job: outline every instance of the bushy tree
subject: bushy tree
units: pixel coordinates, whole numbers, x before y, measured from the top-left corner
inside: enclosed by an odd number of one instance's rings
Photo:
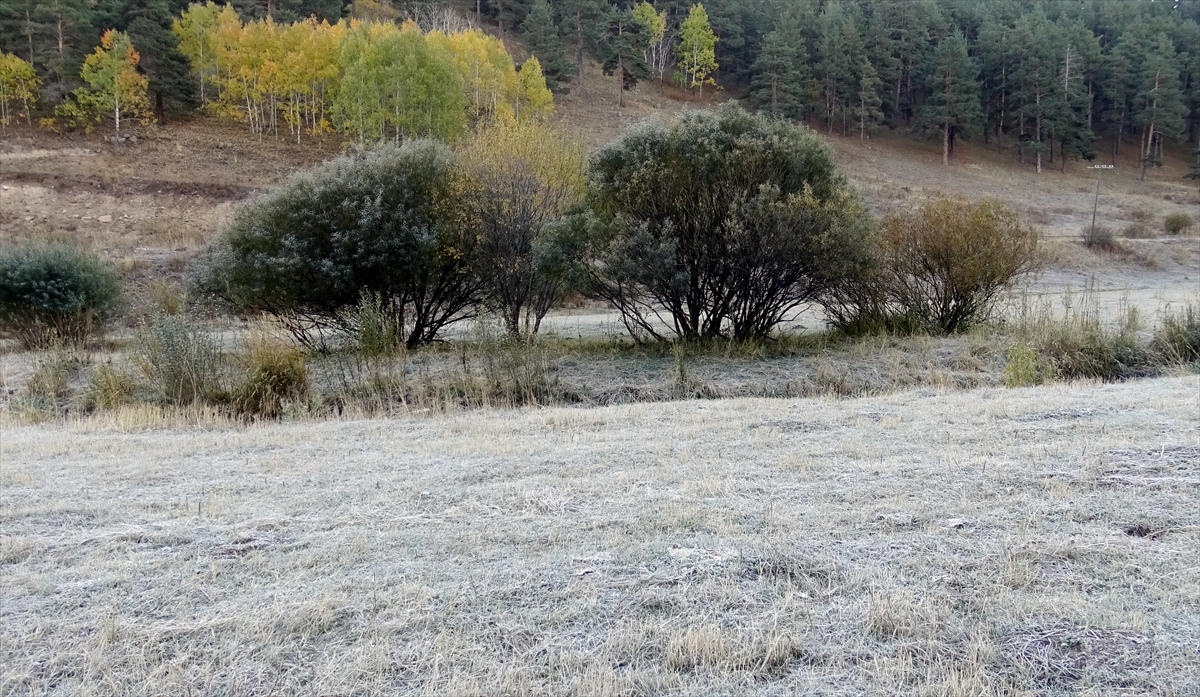
[[[88,130],[108,115],[113,116],[115,132],[119,137],[123,118],[140,117],[146,123],[150,116],[150,106],[147,94],[148,80],[136,70],[141,58],[126,34],[109,29],[101,38],[101,44],[85,60],[80,74],[88,86],[74,91],[72,99],[56,107],[56,114],[73,127],[81,126]]]
[[[16,119],[24,116],[28,124],[32,125],[32,108],[37,102],[41,82],[32,65],[13,54],[0,52],[0,128],[5,128]]]
[[[460,149],[464,163],[476,185],[469,207],[479,226],[478,270],[486,288],[487,307],[500,314],[509,333],[515,335],[523,331],[536,334],[545,315],[566,291],[566,263],[550,229],[557,219],[582,198],[584,186],[584,149],[540,122],[505,120],[477,133]]]
[[[746,112],[734,104],[715,111],[689,113],[671,125],[646,122],[594,156],[589,172],[589,200],[596,217],[581,243],[582,272],[588,293],[614,304],[635,336],[661,338],[670,333],[687,340],[729,337],[741,340],[763,338],[800,306],[810,302],[859,261],[860,243],[868,218],[858,198],[834,168],[828,148],[806,127]]]
[[[959,198],[942,197],[932,200],[916,210],[889,214],[882,222],[879,236],[872,241],[873,259],[831,289],[823,299],[831,324],[849,332],[877,330],[932,330],[950,333],[961,331],[988,318],[1000,293],[1038,265],[1037,230],[1022,221],[1017,213],[994,199],[975,203]]]
[[[353,330],[349,313],[367,292],[377,299],[404,331],[404,342],[411,347],[433,341],[447,324],[474,316],[485,286],[474,272],[479,233],[465,203],[475,192],[447,146],[428,140],[410,140],[399,146],[384,144],[363,153],[346,155],[296,175],[267,194],[242,206],[209,251],[197,282],[198,291],[240,313],[268,313],[283,319],[298,338],[310,344],[323,342],[326,330]]]
[[[703,92],[703,86],[714,82],[711,77],[718,67],[715,55],[715,47],[718,40],[711,27],[707,12],[702,4],[692,5],[687,18],[680,25],[679,43],[676,49],[677,63],[680,69],[681,81],[685,86]]]
[[[93,254],[71,246],[40,243],[6,244],[0,251],[0,331],[16,339],[21,346],[28,349],[45,348],[57,342],[81,344],[99,330],[120,308],[120,284],[115,271]]]

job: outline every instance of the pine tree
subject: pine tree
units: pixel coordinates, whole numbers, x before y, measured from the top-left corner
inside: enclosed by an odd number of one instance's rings
[[[120,14],[113,26],[126,32],[135,46],[139,46],[142,57],[139,69],[148,78],[148,91],[152,100],[153,110],[159,125],[165,125],[165,109],[184,110],[194,108],[196,104],[195,83],[191,77],[188,59],[179,50],[179,39],[171,30],[174,18],[179,15],[174,6],[181,3],[164,0],[132,0],[123,3]]]
[[[766,36],[759,54],[752,67],[751,96],[757,107],[774,115],[797,119],[802,119],[807,110],[809,94],[812,87],[812,76],[808,68],[808,54],[798,17],[795,13],[784,11],[776,21],[775,27]]]
[[[846,9],[836,0],[832,0],[826,7],[819,20],[821,36],[818,46],[819,59],[816,68],[816,75],[822,95],[822,115],[826,123],[827,132],[832,133],[834,121],[841,118],[843,135],[847,134],[847,125],[859,93],[857,70],[865,57],[865,44],[861,33],[862,21],[861,15],[851,9]]]
[[[941,131],[943,140],[943,164],[948,166],[954,133],[971,133],[978,128],[982,120],[982,113],[979,101],[978,70],[968,52],[966,41],[961,32],[956,30],[939,43],[933,57],[933,65],[927,79],[927,87],[930,93],[929,100],[921,111],[920,120],[925,129],[936,129]]]
[[[45,0],[35,4],[34,23],[44,28],[43,40],[49,45],[44,54],[45,68],[55,83],[68,83],[77,75],[87,50],[95,39],[94,26],[95,19],[93,5],[85,0]]]
[[[1069,155],[1090,159],[1094,157],[1092,145],[1094,137],[1091,127],[1092,91],[1094,83],[1094,65],[1099,62],[1099,46],[1091,32],[1078,24],[1060,28],[1061,46],[1059,90],[1055,103],[1056,110],[1052,117],[1052,126],[1060,142],[1061,168],[1064,173]]]
[[[1025,49],[1014,74],[1018,87],[1016,96],[1022,145],[1021,152],[1022,162],[1026,150],[1033,152],[1036,158],[1037,173],[1042,173],[1044,157],[1052,152],[1046,141],[1051,130],[1051,118],[1055,110],[1054,98],[1059,88],[1058,82],[1059,60],[1056,49],[1060,44],[1053,24],[1039,13],[1023,18],[1016,28],[1016,42]]]
[[[718,67],[715,56],[715,47],[718,40],[711,27],[707,13],[702,4],[696,4],[691,7],[689,14],[680,27],[680,41],[676,48],[676,54],[683,78],[681,81],[688,87],[698,89],[702,96],[704,83],[716,84],[711,75]]]
[[[854,109],[854,114],[859,126],[860,142],[864,142],[867,134],[876,130],[883,120],[882,101],[879,92],[882,83],[871,63],[864,56],[858,68],[859,84],[858,102]]]
[[[978,45],[979,57],[983,79],[981,105],[984,109],[986,124],[985,132],[994,133],[997,138],[1002,137],[1011,129],[1014,118],[1014,96],[1015,88],[1013,75],[1020,58],[1021,47],[1016,44],[1014,28],[994,19],[988,19],[980,27]]]
[[[643,26],[629,10],[613,9],[608,14],[605,22],[606,30],[597,44],[604,74],[615,76],[618,108],[625,106],[623,93],[649,74],[642,58],[648,45],[647,38],[643,33]]]
[[[596,45],[603,37],[603,19],[609,9],[605,0],[558,0],[555,7],[559,12],[564,33],[568,38],[574,55],[576,80],[582,82],[584,78],[584,58],[588,48]]]
[[[1179,67],[1178,58],[1173,44],[1165,33],[1159,33],[1145,55],[1140,72],[1136,121],[1143,129],[1141,144],[1141,169],[1140,178],[1144,180],[1148,166],[1161,164],[1161,142],[1163,137],[1180,138],[1185,130],[1186,105],[1179,87]]]
[[[537,58],[548,83],[557,89],[569,82],[575,73],[575,65],[567,59],[562,40],[554,23],[548,0],[534,0],[521,26],[524,40],[531,54]]]
[[[896,62],[895,79],[889,99],[894,105],[893,124],[898,126],[900,122],[910,123],[918,105],[921,69],[927,62],[932,51],[932,37],[941,17],[937,7],[931,0],[877,0],[875,6],[881,22],[889,28]]]

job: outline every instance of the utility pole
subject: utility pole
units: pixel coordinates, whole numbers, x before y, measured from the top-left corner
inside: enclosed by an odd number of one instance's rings
[[[1091,221],[1090,238],[1094,240],[1099,197],[1101,178],[1101,173],[1098,171],[1096,192],[1094,201],[1092,223]],[[1114,169],[1114,165],[1093,165],[1088,168],[1101,171]]]

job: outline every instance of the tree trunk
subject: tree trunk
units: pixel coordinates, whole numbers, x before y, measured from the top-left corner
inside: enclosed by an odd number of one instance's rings
[[[1146,138],[1146,144],[1143,151],[1139,181],[1140,180],[1144,182],[1151,154],[1155,131],[1155,125],[1153,121],[1149,125]]]
[[[164,107],[162,94],[159,92],[155,92],[154,113],[157,125],[161,127],[166,125],[165,111]]]
[[[624,87],[623,64],[622,56],[618,52],[617,61],[617,65],[614,74],[616,80],[617,90],[617,103],[618,109],[625,106],[623,91],[624,93]]]
[[[576,55],[577,77],[580,84],[584,83],[584,37],[582,31],[582,13],[577,10],[575,15],[576,35]]]
[[[949,136],[950,132],[950,127],[949,123],[945,123],[943,130],[943,165],[948,167],[949,161],[949,144],[950,140]]]

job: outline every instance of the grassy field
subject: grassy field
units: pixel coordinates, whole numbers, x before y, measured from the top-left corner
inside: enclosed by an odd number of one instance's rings
[[[301,422],[248,428],[192,417],[192,426],[167,431],[123,428],[119,415],[5,429],[0,440],[0,662],[4,695],[525,695],[794,694],[861,695],[1196,695],[1200,686],[1200,380],[1193,376],[1131,382],[949,392],[927,389],[868,399],[743,399],[469,413],[385,420]]]

